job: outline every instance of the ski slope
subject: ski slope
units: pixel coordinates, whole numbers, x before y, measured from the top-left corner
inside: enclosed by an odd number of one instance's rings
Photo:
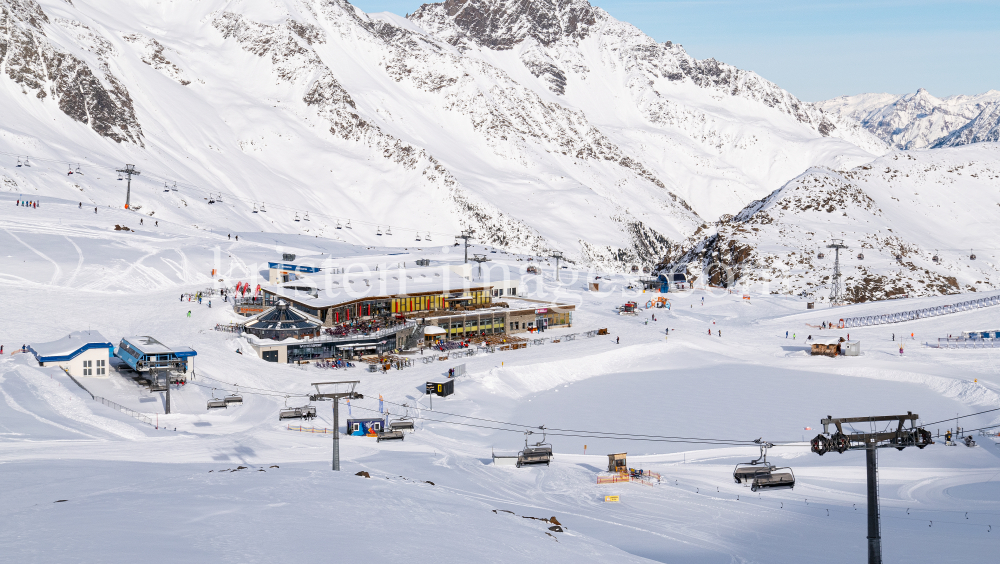
[[[613,310],[630,298],[643,305],[650,296],[627,288],[627,277],[566,269],[556,284],[551,266],[525,286],[536,296],[577,304],[573,328],[547,331],[545,338],[606,327],[610,334],[427,364],[385,374],[265,363],[241,339],[211,328],[239,319],[217,299],[210,308],[177,297],[212,285],[211,268],[228,284],[248,280],[282,252],[401,261],[420,257],[455,260],[455,247],[370,248],[314,236],[209,230],[164,220],[157,226],[133,226],[134,213],[103,208],[97,214],[64,200],[42,198],[39,209],[8,208],[0,224],[0,282],[5,298],[0,327],[0,479],[4,485],[0,516],[0,553],[16,561],[267,561],[297,559],[445,562],[540,560],[559,562],[840,562],[861,560],[866,552],[864,458],[857,452],[816,456],[805,445],[823,418],[916,412],[932,432],[954,427],[954,417],[1000,407],[1000,357],[992,350],[943,350],[921,344],[962,330],[995,328],[996,313],[987,308],[887,327],[821,331],[814,326],[840,317],[901,307],[896,301],[808,311],[798,298],[701,290],[669,295],[672,307],[621,317]],[[977,562],[996,554],[1000,511],[999,450],[991,438],[975,436],[980,445],[879,451],[885,561]],[[193,346],[198,378],[170,393],[174,414],[164,415],[163,393],[150,393],[114,371],[108,378],[80,378],[89,392],[151,416],[154,428],[99,403],[56,369],[40,368],[29,355],[9,353],[23,343],[49,340],[89,327],[115,341],[128,334],[149,334],[168,344]],[[342,473],[330,472],[331,435],[291,431],[276,418],[281,406],[303,404],[311,382],[357,379],[364,398],[341,406],[341,417],[377,416],[379,394],[393,414],[407,403],[418,427],[401,443],[346,436],[341,441]],[[735,464],[757,457],[757,449],[703,440],[748,441],[759,437],[778,443],[768,459],[795,469],[795,489],[752,493],[730,477]],[[515,452],[524,445],[523,431],[545,425],[556,454],[551,467],[494,467],[490,452]],[[661,485],[595,484],[613,452],[628,452],[629,465],[661,473]],[[862,357],[808,357],[806,335],[847,335],[862,342]],[[453,396],[428,401],[422,386],[461,361],[468,367]],[[206,413],[206,399],[238,390],[245,404]],[[961,418],[967,430],[1000,423],[999,411]],[[525,257],[474,247],[500,263],[524,271]],[[327,402],[306,427],[330,428],[331,406]],[[693,442],[654,441],[638,435],[693,437]],[[946,297],[905,299],[906,305],[935,304]],[[586,282],[601,274],[602,292],[586,292]],[[555,517],[564,530],[535,519]],[[620,495],[619,504],[604,503],[604,495]],[[123,221],[136,231],[113,231]]]

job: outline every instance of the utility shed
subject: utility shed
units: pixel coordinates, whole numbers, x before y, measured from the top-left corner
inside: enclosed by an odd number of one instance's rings
[[[29,351],[34,355],[41,366],[58,366],[68,371],[71,376],[78,377],[86,376],[101,377],[107,377],[113,344],[97,331],[76,331],[58,340],[44,343],[36,343],[29,345]]]
[[[609,461],[608,468],[608,472],[618,472],[627,470],[626,453],[608,454]]]
[[[851,341],[845,341],[841,346],[842,351],[845,356],[860,356],[860,341],[853,340]]]
[[[835,357],[841,354],[841,343],[846,340],[841,337],[832,337],[816,336],[809,340],[812,355],[821,355]]]

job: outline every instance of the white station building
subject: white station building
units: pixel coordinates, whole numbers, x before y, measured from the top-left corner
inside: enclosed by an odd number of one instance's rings
[[[108,377],[108,371],[111,355],[114,348],[113,344],[97,331],[76,331],[61,339],[51,342],[30,344],[28,348],[42,366],[58,366],[64,369],[73,377]]]

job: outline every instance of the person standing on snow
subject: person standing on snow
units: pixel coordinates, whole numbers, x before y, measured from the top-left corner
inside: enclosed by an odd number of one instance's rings
[[[787,339],[789,335],[789,333],[787,330],[786,333],[785,338]]]
[[[616,344],[620,344],[620,337],[616,337]]]

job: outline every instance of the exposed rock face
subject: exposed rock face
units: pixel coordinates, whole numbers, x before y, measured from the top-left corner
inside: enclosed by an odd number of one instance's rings
[[[924,89],[920,89],[915,93],[899,96],[888,94],[867,94],[840,97],[816,104],[830,113],[856,120],[875,135],[899,149],[918,149],[932,147],[955,146],[959,144],[977,142],[971,140],[980,138],[989,139],[988,135],[965,133],[944,141],[972,121],[977,120],[980,124],[970,127],[978,132],[989,131],[989,108],[1000,102],[1000,91],[995,90],[976,96],[956,96],[937,98]],[[976,120],[985,113],[984,119]]]
[[[984,110],[967,124],[935,142],[932,148],[952,147],[983,142],[995,142],[1000,141],[1000,100],[986,106]]]
[[[474,40],[478,44],[495,50],[508,50],[528,38],[532,38],[542,45],[548,46],[566,38],[580,39],[586,36],[597,20],[597,15],[589,3],[576,0],[449,0],[438,6],[464,35]],[[429,5],[423,5],[414,15],[414,19],[420,19],[421,13]]]
[[[689,277],[709,284],[800,296],[823,302],[829,295],[835,251],[827,248],[833,238],[842,238],[848,249],[840,251],[844,293],[848,302],[862,302],[906,296],[920,296],[993,289],[1000,285],[1000,271],[991,261],[970,260],[970,251],[955,251],[964,245],[975,246],[976,233],[960,233],[948,227],[988,217],[1000,219],[1000,196],[990,196],[972,211],[966,202],[984,196],[986,188],[1000,179],[1000,147],[991,144],[974,153],[944,149],[940,152],[897,153],[847,172],[813,168],[775,192],[685,242],[686,251],[666,254],[660,270],[688,272]]]
[[[164,55],[164,46],[154,39],[136,33],[123,35],[123,39],[136,45],[139,50],[141,60],[146,64],[151,66],[182,85],[189,85],[191,81],[186,78],[183,70],[167,59]]]
[[[61,111],[75,120],[86,124],[99,134],[120,143],[129,142],[142,145],[142,130],[137,120],[128,90],[110,70],[107,61],[115,53],[110,43],[84,25],[70,20],[59,19],[55,23],[77,38],[80,44],[93,54],[98,62],[96,73],[88,63],[74,55],[55,46],[47,36],[45,26],[52,23],[39,4],[33,0],[0,0],[0,29],[5,30],[0,36],[0,63],[9,78],[21,87],[24,94],[33,94],[40,99],[53,98]]]

